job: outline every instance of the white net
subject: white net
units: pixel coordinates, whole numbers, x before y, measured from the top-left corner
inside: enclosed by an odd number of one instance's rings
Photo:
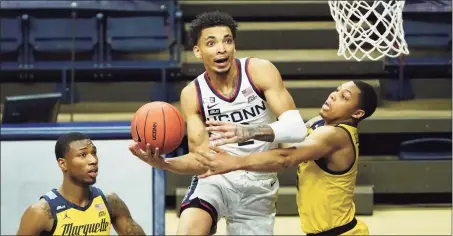
[[[368,58],[372,60],[379,60],[385,56],[392,57],[397,57],[403,54],[408,54],[409,52],[404,36],[403,23],[402,15],[405,2],[404,0],[369,0],[365,1],[359,0],[340,0],[336,1],[328,1],[332,17],[336,23],[336,28],[339,35],[339,48],[337,54],[348,59],[354,58],[358,61]]]

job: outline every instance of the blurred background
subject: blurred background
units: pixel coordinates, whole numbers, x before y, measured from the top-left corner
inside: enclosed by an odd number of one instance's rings
[[[451,167],[452,87],[451,72],[452,22],[451,1],[445,0],[426,1],[418,0],[406,1],[403,26],[410,53],[405,57],[358,61],[345,59],[337,55],[339,38],[327,1],[202,0],[28,1],[1,0],[0,5],[0,62],[2,141],[56,140],[62,129],[30,131],[30,123],[46,123],[32,127],[63,127],[64,132],[75,130],[80,127],[94,139],[130,139],[129,125],[134,112],[142,105],[151,101],[166,101],[179,107],[179,93],[184,86],[204,71],[202,63],[195,58],[187,39],[188,24],[201,12],[219,10],[231,14],[240,25],[236,41],[237,57],[255,57],[271,60],[279,70],[303,117],[307,120],[316,115],[328,94],[342,82],[354,79],[364,80],[374,86],[379,95],[379,106],[375,114],[360,125],[360,164],[356,194],[357,216],[370,224],[370,234],[440,234],[451,235],[451,196],[452,182]],[[276,234],[301,234],[295,199],[296,169],[289,169],[279,174],[280,186]],[[180,176],[166,172],[166,234],[175,234],[177,222],[177,210],[190,182],[190,176]],[[187,139],[171,155],[187,154]],[[224,226],[218,226],[219,234],[225,234]]]

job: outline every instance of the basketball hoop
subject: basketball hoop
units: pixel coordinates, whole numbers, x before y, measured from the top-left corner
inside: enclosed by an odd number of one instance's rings
[[[338,0],[336,1],[328,1],[331,14],[336,23],[336,29],[339,35],[339,47],[337,55],[343,56],[348,60],[352,58],[358,61],[368,58],[374,61],[379,60],[386,56],[394,58],[404,54],[409,54],[408,48],[404,36],[403,21],[402,16],[405,0]]]

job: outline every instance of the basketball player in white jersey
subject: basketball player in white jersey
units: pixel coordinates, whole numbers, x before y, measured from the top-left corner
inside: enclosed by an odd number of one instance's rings
[[[184,88],[181,94],[181,108],[186,121],[189,146],[189,154],[180,157],[165,159],[158,155],[158,150],[150,150],[149,145],[147,152],[142,151],[136,142],[129,147],[132,153],[152,166],[180,174],[198,175],[207,171],[196,159],[198,151],[209,151],[209,136],[216,134],[207,132],[205,123],[209,121],[228,121],[247,125],[247,137],[250,141],[225,145],[223,149],[232,155],[245,155],[268,150],[280,143],[302,142],[308,132],[290,94],[284,86],[279,72],[273,64],[266,60],[251,58],[235,58],[235,41],[237,25],[230,15],[219,12],[210,12],[199,15],[192,23],[190,35],[195,56],[204,62],[205,72]],[[272,235],[276,210],[277,191],[279,184],[275,173],[264,173],[244,171],[237,171],[226,174],[199,179],[195,175],[180,208],[181,214],[177,234],[190,235],[200,235],[214,234],[218,220],[222,217],[226,217],[228,234],[235,235],[251,234],[258,235]]]

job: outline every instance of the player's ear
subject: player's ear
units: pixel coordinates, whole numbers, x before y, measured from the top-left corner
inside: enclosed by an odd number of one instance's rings
[[[196,44],[193,48],[193,51],[196,58],[201,59],[202,59],[202,55],[201,54],[200,49]]]
[[[67,164],[65,159],[64,158],[61,158],[57,159],[58,164],[60,168],[62,171],[66,171],[67,169]]]
[[[361,109],[357,109],[359,110],[356,110],[352,116],[352,118],[357,119],[359,119],[365,115],[365,111]]]

